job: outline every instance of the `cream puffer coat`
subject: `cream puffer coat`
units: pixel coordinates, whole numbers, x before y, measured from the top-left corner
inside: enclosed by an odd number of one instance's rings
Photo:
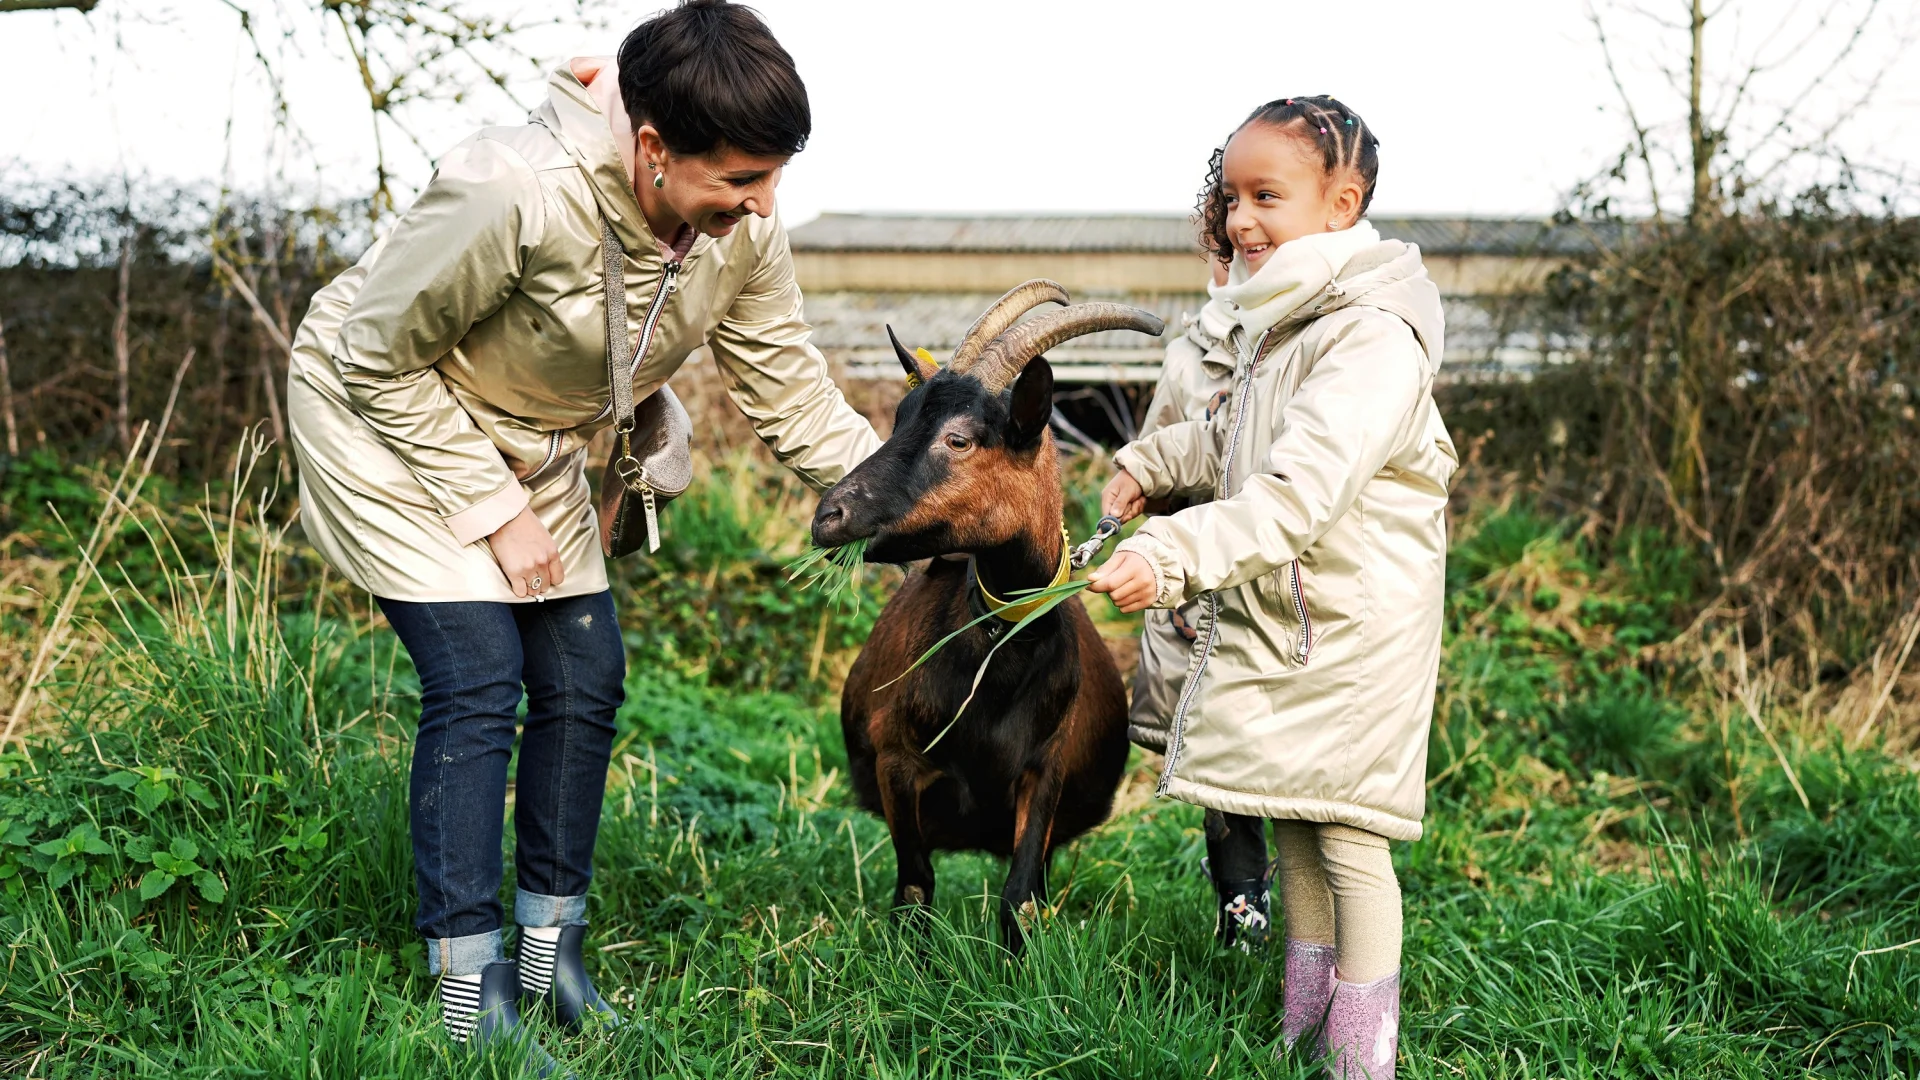
[[[1234,324],[1229,304],[1215,299],[1187,322],[1184,333],[1169,343],[1164,353],[1162,373],[1137,436],[1141,440],[1176,422],[1207,420],[1226,403],[1235,363],[1225,341]],[[1170,610],[1150,610],[1145,615],[1130,708],[1129,735],[1134,743],[1155,752],[1164,752],[1170,720],[1185,678],[1199,605],[1192,601]],[[1181,493],[1173,498],[1173,510],[1210,500],[1211,490]]]
[[[847,404],[810,339],[785,233],[777,218],[746,217],[726,238],[696,237],[675,272],[641,214],[614,131],[626,127],[613,66],[596,62],[588,85],[567,68],[550,77],[549,98],[522,126],[485,129],[445,154],[430,184],[385,239],[316,296],[295,338],[288,392],[292,442],[300,467],[303,527],[320,554],[354,583],[381,597],[413,601],[516,601],[483,539],[530,504],[561,551],[567,578],[549,597],[589,594],[608,587],[583,460],[589,439],[612,422],[607,366],[601,218],[604,214],[625,246],[629,332],[637,343],[632,376],[636,401],[666,382],[694,350],[708,343],[732,397],[777,457],[816,489],[828,488],[880,444],[869,423]]]
[[[1440,297],[1413,245],[1386,241],[1364,223],[1348,231],[1310,236],[1281,246],[1252,279],[1242,265],[1216,294],[1239,307],[1229,343],[1237,359],[1233,397],[1210,421],[1178,423],[1122,450],[1116,458],[1151,496],[1211,487],[1216,500],[1149,521],[1117,548],[1145,557],[1156,577],[1156,608],[1200,600],[1196,639],[1173,720],[1159,793],[1231,813],[1351,825],[1391,839],[1416,840],[1422,833],[1427,742],[1441,643],[1448,490],[1458,458],[1430,392],[1444,346]]]

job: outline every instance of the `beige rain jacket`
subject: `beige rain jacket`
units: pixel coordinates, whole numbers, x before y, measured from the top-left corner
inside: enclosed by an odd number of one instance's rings
[[[584,465],[587,441],[610,422],[600,217],[610,221],[625,247],[629,329],[637,344],[633,377],[636,401],[667,381],[694,349],[709,343],[731,395],[778,458],[815,488],[828,488],[880,444],[870,425],[844,401],[810,339],[784,230],[777,218],[746,217],[726,238],[697,237],[668,288],[667,257],[641,214],[609,122],[625,124],[610,63],[587,86],[567,68],[550,77],[549,98],[522,126],[485,129],[447,152],[429,185],[386,238],[316,295],[294,341],[288,392],[292,442],[299,462],[304,530],[319,552],[351,581],[381,597],[414,601],[515,601],[483,539],[529,504],[556,539],[567,577],[548,597],[590,594],[608,587]]]
[[[1352,825],[1391,839],[1414,840],[1422,834],[1427,740],[1441,643],[1447,493],[1458,457],[1429,391],[1443,351],[1441,302],[1414,246],[1385,241],[1364,223],[1350,230],[1312,236],[1283,245],[1250,281],[1240,265],[1232,282],[1214,292],[1240,307],[1228,342],[1237,359],[1233,398],[1212,420],[1172,425],[1116,455],[1150,497],[1210,487],[1216,500],[1150,521],[1118,548],[1143,555],[1155,573],[1158,608],[1199,600],[1198,635],[1174,715],[1160,793],[1231,813]]]
[[[1188,321],[1183,335],[1170,342],[1164,353],[1162,374],[1137,437],[1143,440],[1164,427],[1181,422],[1207,420],[1226,403],[1235,363],[1224,342],[1233,324],[1229,306],[1217,299]],[[1165,751],[1169,721],[1185,678],[1199,605],[1190,601],[1172,610],[1149,610],[1145,616],[1130,711],[1129,736],[1136,744],[1159,753]],[[1189,492],[1173,499],[1173,510],[1209,500],[1211,490]]]

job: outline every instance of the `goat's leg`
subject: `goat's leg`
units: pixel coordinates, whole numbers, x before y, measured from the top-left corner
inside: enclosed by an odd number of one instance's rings
[[[897,877],[892,906],[897,909],[930,908],[933,902],[935,880],[929,849],[922,832],[920,818],[920,796],[924,787],[917,768],[882,755],[879,762],[881,800],[896,855]]]
[[[1009,872],[1002,894],[1001,925],[1007,948],[1017,955],[1024,947],[1024,934],[1019,921],[1024,916],[1036,916],[1047,895],[1046,876],[1051,853],[1051,834],[1062,785],[1058,771],[1049,764],[1023,774],[1016,796],[1015,842]]]

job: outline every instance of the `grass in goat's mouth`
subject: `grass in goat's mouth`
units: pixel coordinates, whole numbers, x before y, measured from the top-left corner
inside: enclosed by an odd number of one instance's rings
[[[845,606],[849,612],[858,612],[861,600],[860,586],[864,573],[864,555],[869,539],[860,539],[836,548],[811,546],[787,566],[789,583],[798,582],[801,589],[820,592],[832,606]]]

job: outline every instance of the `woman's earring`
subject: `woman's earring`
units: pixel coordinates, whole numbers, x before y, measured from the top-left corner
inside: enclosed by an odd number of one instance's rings
[[[656,174],[653,180],[653,186],[657,189],[663,189],[665,185],[665,178],[663,173]]]

